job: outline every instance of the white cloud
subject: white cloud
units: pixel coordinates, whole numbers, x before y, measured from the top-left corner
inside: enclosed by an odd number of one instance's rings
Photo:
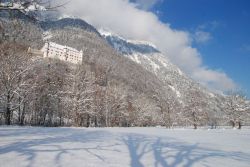
[[[189,75],[201,83],[211,88],[218,89],[223,91],[227,89],[232,89],[236,87],[234,83],[225,73],[205,68],[202,62],[202,59],[197,49],[192,47],[192,36],[187,32],[172,29],[169,24],[162,23],[154,13],[142,9],[138,9],[135,3],[132,3],[128,0],[73,0],[64,8],[62,8],[62,12],[65,14],[77,16],[85,20],[98,28],[105,28],[111,30],[116,33],[121,35],[125,38],[148,41],[154,43],[163,53],[169,57],[172,62],[176,64]],[[202,40],[208,39],[210,35],[203,34]]]
[[[204,30],[205,32],[205,30],[209,31],[213,31],[220,27],[225,26],[223,23],[216,20],[211,21],[207,22],[206,22],[202,24],[197,27],[197,30]]]
[[[243,46],[242,44],[241,50],[243,51],[250,52],[250,44],[244,44]]]
[[[212,37],[210,33],[209,32],[201,31],[203,30],[199,30],[195,32],[194,37],[194,38],[197,43],[205,43],[212,39]]]
[[[235,85],[234,81],[227,76],[224,72],[207,69],[203,67],[193,73],[193,78],[197,80],[202,84],[215,91],[224,92],[231,90],[236,88]]]
[[[197,27],[195,31],[194,31],[192,36],[195,42],[199,44],[202,44],[207,42],[211,40],[213,37],[211,32],[215,31],[218,27],[222,26],[223,25],[219,22],[214,20],[215,21],[210,21],[202,24],[198,26]]]
[[[135,2],[138,6],[140,8],[146,10],[148,10],[155,6],[156,4],[161,2],[164,0],[131,0],[131,2]]]

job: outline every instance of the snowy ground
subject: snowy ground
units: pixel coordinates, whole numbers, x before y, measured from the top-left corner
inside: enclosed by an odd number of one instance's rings
[[[180,130],[169,130],[162,128],[94,128],[90,129],[82,128],[40,128],[18,127],[0,127],[0,167],[59,167],[63,166],[68,167],[130,167],[175,167],[180,166],[187,167],[196,166],[213,167],[228,166],[237,167],[250,167],[250,129],[236,130]]]

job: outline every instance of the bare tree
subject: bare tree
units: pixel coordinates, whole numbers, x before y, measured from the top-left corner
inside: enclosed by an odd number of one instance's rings
[[[246,98],[242,93],[236,92],[230,92],[226,99],[226,112],[227,118],[232,125],[233,129],[238,123],[238,129],[241,129],[242,125],[242,123],[244,123],[248,117],[249,103]]]
[[[5,114],[5,120],[7,125],[11,125],[11,119],[13,112],[14,111],[18,109],[22,103],[24,97],[23,95],[24,89],[27,85],[27,81],[24,76],[28,74],[26,73],[30,70],[31,66],[29,64],[30,58],[27,53],[27,47],[24,47],[26,46],[15,43],[5,43],[0,45],[0,78],[2,94],[0,96],[6,109]]]
[[[153,125],[153,119],[156,118],[158,109],[155,103],[149,98],[144,94],[139,94],[141,95],[138,95],[133,103],[136,111],[136,120],[135,125],[138,126],[149,126]]]
[[[0,0],[0,10],[17,10],[21,12],[26,14],[28,11],[33,10],[31,11],[47,10],[51,10],[61,6],[63,5],[54,5],[54,6],[50,3],[55,0]]]
[[[107,88],[106,92],[105,101],[105,120],[106,126],[128,126],[128,124],[126,120],[127,117],[127,120],[129,116],[129,112],[127,110],[127,106],[128,104],[127,99],[127,95],[128,91],[127,91],[125,86],[116,84],[112,84],[110,83]]]
[[[223,124],[223,120],[225,120],[225,114],[223,113],[224,109],[225,108],[223,104],[224,104],[224,99],[222,99],[214,98],[213,100],[209,101],[208,106],[209,110],[208,115],[208,124],[211,128],[212,129],[216,129],[219,124]]]
[[[172,91],[167,91],[170,93],[165,93],[163,94],[159,92],[157,95],[153,96],[157,104],[158,109],[159,108],[162,121],[165,127],[166,126],[168,128],[174,127],[172,126],[177,122],[175,122],[178,117],[178,113],[182,110],[180,110],[180,105],[177,98],[170,92]]]
[[[13,19],[14,18],[23,18],[24,16],[35,22],[39,20],[41,15],[45,13],[45,11],[48,12],[52,12],[57,10],[57,8],[59,8],[65,5],[66,5],[67,2],[64,1],[64,2],[56,3],[60,1],[55,0],[0,0],[0,11],[4,11],[7,12],[9,17]]]
[[[207,123],[208,119],[208,114],[206,110],[207,106],[208,105],[206,101],[204,101],[203,94],[193,86],[189,86],[191,87],[188,90],[188,95],[186,101],[186,106],[184,107],[184,111],[185,119],[194,126],[194,129],[197,129],[198,125],[204,125]]]
[[[73,116],[74,124],[77,126],[84,126],[88,127],[92,124],[92,119],[95,115],[94,96],[94,91],[95,93],[94,86],[94,74],[89,70],[87,64],[86,66],[80,65],[75,68],[73,73],[72,74],[72,80],[71,97],[70,102],[71,100],[71,111],[73,111]]]

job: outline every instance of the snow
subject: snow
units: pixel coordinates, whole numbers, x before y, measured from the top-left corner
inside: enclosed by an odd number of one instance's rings
[[[133,55],[128,58],[130,58],[135,62],[139,64],[141,64],[141,62],[139,58],[139,55],[137,54],[133,54]]]
[[[118,36],[118,35],[112,32],[111,31],[104,28],[100,28],[99,30],[98,28],[98,32],[103,36]],[[120,35],[119,37],[121,38]]]
[[[116,33],[112,32],[113,31],[106,29],[108,28],[99,28],[98,31],[101,35],[106,37],[109,36],[114,36],[119,38],[129,43],[131,43],[137,45],[142,45],[140,44],[145,45],[147,45],[152,47],[156,49],[157,49],[156,45],[155,45],[152,43],[148,41],[136,40],[129,39],[125,39],[125,38],[121,36]]]
[[[70,128],[60,128],[0,127],[0,166],[9,167],[40,167],[44,166],[49,167],[61,167],[65,166],[70,167],[76,167],[80,166],[91,167],[125,167],[129,166],[134,167],[164,167],[169,166],[173,167],[184,166],[189,167],[208,166],[225,167],[229,166],[246,167],[250,164],[250,129],[234,130],[204,130],[180,129],[170,130],[163,128]]]
[[[165,61],[163,57],[160,55],[158,55],[157,58],[158,61],[166,68],[169,66]]]
[[[27,9],[27,11],[34,11],[38,10],[42,11],[46,11],[46,8],[43,6],[36,4],[32,4],[34,5],[30,5]]]
[[[167,85],[176,93],[177,97],[181,97],[181,93],[172,86],[171,85]]]
[[[216,96],[212,93],[210,92],[206,92],[208,93],[210,97],[214,98]]]
[[[156,74],[158,72],[156,71],[160,69],[160,66],[150,59],[148,56],[142,55],[145,59],[147,59],[149,63],[153,69],[153,70]]]
[[[128,43],[132,43],[138,45],[147,45],[152,47],[156,49],[157,49],[156,45],[155,45],[152,43],[148,41],[136,40],[126,40]]]
[[[182,71],[179,69],[178,70],[179,75],[184,75]]]
[[[0,5],[3,6],[5,6],[9,8],[10,9],[14,9],[25,10],[26,12],[31,11],[39,10],[40,11],[45,11],[46,9],[45,7],[38,4],[34,2],[31,6],[30,4],[26,9],[22,4],[23,3],[15,3],[9,2],[1,3],[0,1]]]
[[[79,17],[72,15],[65,14],[61,13],[63,14],[59,15],[60,16],[56,19],[59,20],[67,18],[76,19],[81,19]]]
[[[52,33],[49,31],[45,31],[43,34],[43,41],[47,41],[53,37]]]
[[[155,56],[160,63],[166,68],[171,68],[169,69],[176,70],[177,71],[179,75],[184,76],[183,72],[176,66],[172,64],[170,64],[170,60],[165,56],[160,53],[161,54],[155,54]]]

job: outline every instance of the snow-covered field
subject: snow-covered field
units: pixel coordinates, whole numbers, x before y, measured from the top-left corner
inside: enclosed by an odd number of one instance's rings
[[[189,129],[183,130],[179,129],[175,130],[169,130],[162,128],[69,128],[41,128],[19,127],[0,127],[0,167],[59,167],[63,166],[68,167],[130,167],[175,167],[179,166],[188,167],[194,166],[215,167],[219,167],[223,166],[228,167],[250,167],[250,129],[236,130],[193,130]]]

